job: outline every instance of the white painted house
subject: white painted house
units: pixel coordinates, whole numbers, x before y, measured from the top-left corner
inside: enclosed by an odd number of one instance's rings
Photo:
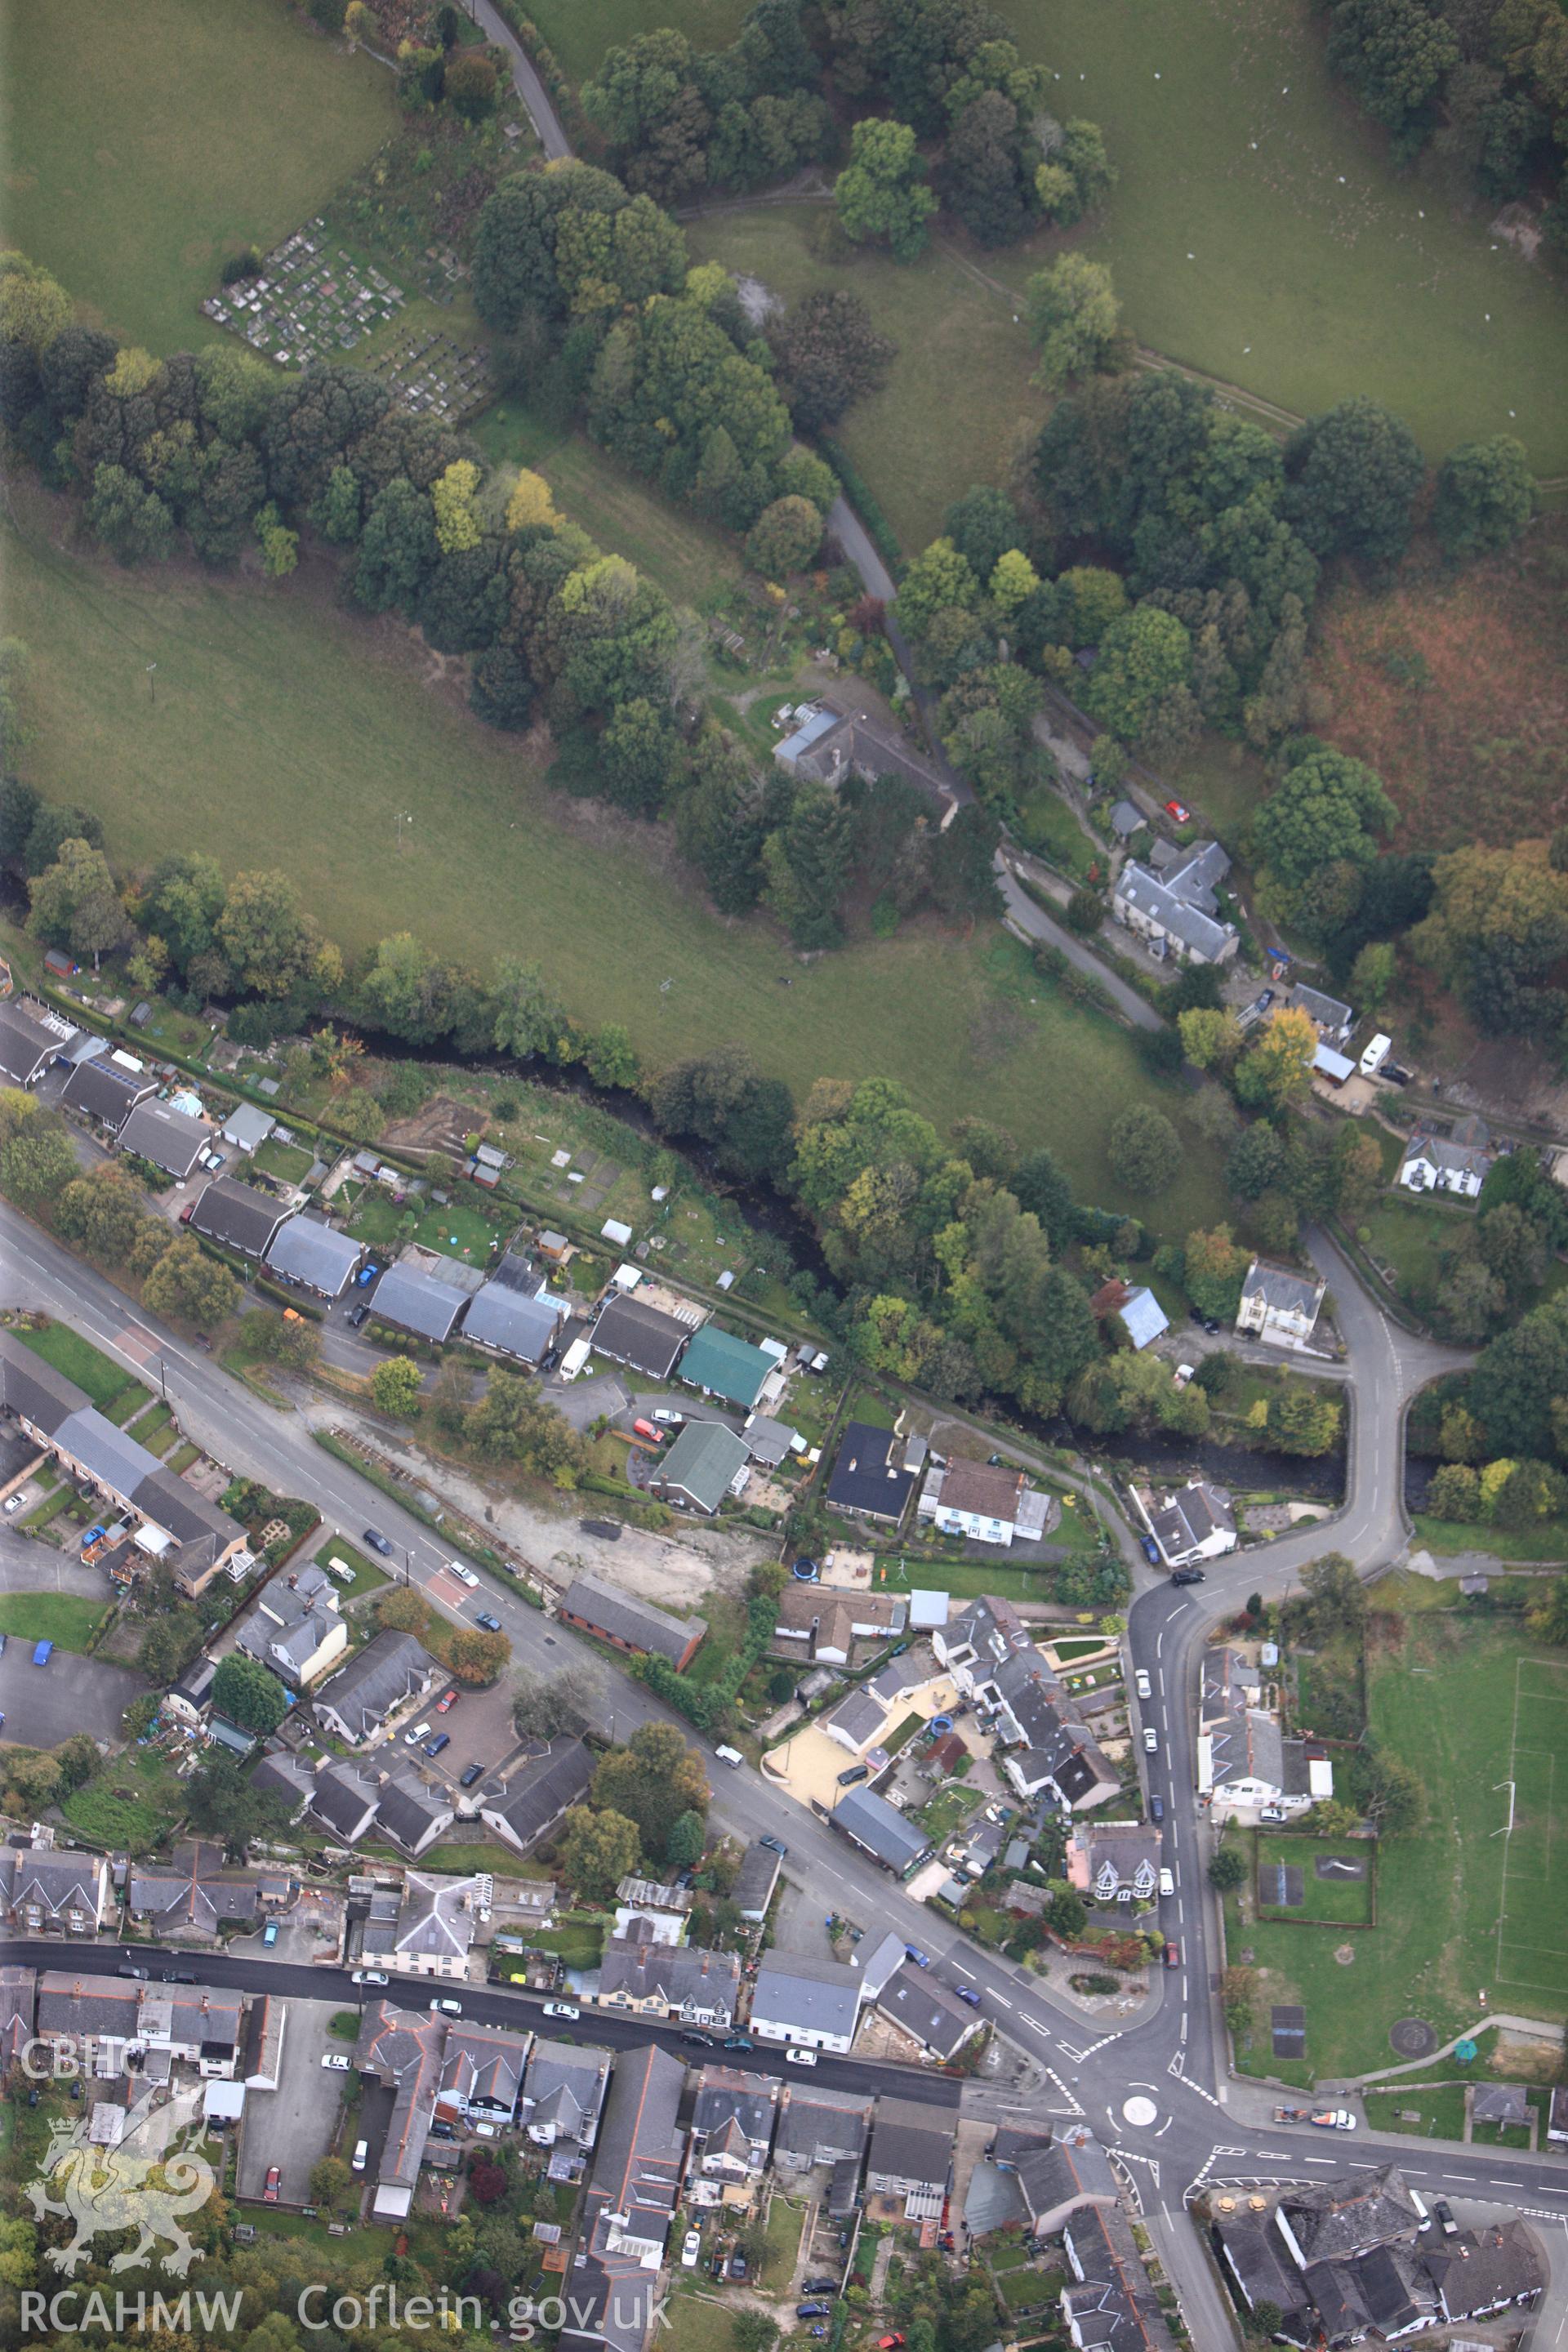
[[[1310,1341],[1327,1286],[1324,1279],[1300,1275],[1255,1257],[1246,1277],[1236,1318],[1236,1330],[1253,1334],[1272,1345],[1302,1348]]]
[[[1487,1174],[1497,1155],[1485,1122],[1476,1117],[1461,1120],[1446,1139],[1420,1130],[1412,1135],[1396,1180],[1403,1188],[1416,1192],[1443,1192],[1470,1201],[1479,1197]]]

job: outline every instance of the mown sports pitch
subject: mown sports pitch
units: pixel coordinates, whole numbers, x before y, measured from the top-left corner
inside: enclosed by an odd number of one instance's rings
[[[1498,1927],[1496,1972],[1500,1990],[1516,1986],[1557,1994],[1563,1986],[1568,1953],[1568,1658],[1527,1654],[1515,1662],[1508,1789],[1490,1792],[1506,1801],[1511,1797],[1510,1825],[1502,1829],[1502,1887]]]

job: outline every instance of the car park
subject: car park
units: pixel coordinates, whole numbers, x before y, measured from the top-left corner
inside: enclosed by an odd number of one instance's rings
[[[347,2055],[340,2053],[330,2052],[322,2053],[321,2064],[323,2069],[338,2072],[346,2073],[350,2071],[351,2062]]]
[[[371,1969],[360,1969],[352,1973],[351,1980],[354,1985],[384,1987],[390,1983],[390,1978],[385,1972]]]
[[[785,2053],[786,2063],[802,2067],[815,2067],[818,2062],[816,2051],[796,2047],[793,2047]]]
[[[1140,1700],[1148,1700],[1152,1695],[1152,1686],[1151,1678],[1146,1669],[1140,1668],[1135,1671],[1134,1681],[1135,1694]]]
[[[362,1540],[379,1556],[391,1558],[394,1553],[394,1547],[389,1539],[378,1530],[373,1528],[367,1528],[363,1530]]]
[[[1157,1728],[1151,1724],[1142,1728],[1142,1746],[1145,1753],[1151,1755],[1157,1754],[1159,1743]]]
[[[463,1788],[472,1787],[480,1778],[484,1769],[480,1762],[473,1762],[467,1767],[459,1777],[458,1785]]]
[[[479,1612],[476,1613],[475,1622],[481,1629],[491,1632],[498,1632],[501,1630],[500,1621],[492,1614],[483,1612]]]
[[[578,2006],[571,2003],[556,2001],[543,2003],[542,2014],[546,2017],[568,2021],[576,2021],[580,2019],[581,2011]]]

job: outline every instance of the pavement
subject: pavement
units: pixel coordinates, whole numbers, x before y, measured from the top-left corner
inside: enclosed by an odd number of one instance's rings
[[[1212,1563],[1204,1585],[1179,1590],[1150,1571],[1125,1528],[1117,1531],[1136,1579],[1127,1638],[1132,1664],[1149,1668],[1155,1694],[1143,1711],[1162,1731],[1150,1784],[1166,1796],[1167,1854],[1178,1884],[1163,1922],[1182,1946],[1182,1966],[1161,1972],[1137,2020],[1110,2032],[1052,1998],[1037,1978],[938,1924],[896,1881],[756,1773],[720,1770],[706,1741],[715,1825],[743,1839],[775,1834],[789,1849],[789,1872],[821,1905],[919,1942],[945,1980],[974,1989],[993,2023],[1038,2067],[1039,2090],[1026,2106],[1036,2116],[1084,2117],[1135,2177],[1147,2218],[1205,2347],[1226,2342],[1228,2330],[1201,2322],[1214,2287],[1202,2250],[1183,2219],[1184,2192],[1210,2177],[1308,2179],[1326,2169],[1396,2160],[1416,2187],[1558,2222],[1568,2216],[1568,2164],[1561,2156],[1421,2146],[1359,2132],[1352,2148],[1264,2118],[1270,2092],[1231,2082],[1214,1987],[1220,1940],[1205,1874],[1207,1833],[1194,1803],[1196,1678],[1206,1633],[1254,1589],[1275,1596],[1331,1542],[1369,1576],[1401,1556],[1407,1539],[1402,1504],[1404,1404],[1426,1380],[1467,1359],[1388,1326],[1326,1235],[1311,1234],[1310,1253],[1333,1291],[1353,1382],[1347,1502],[1336,1520]],[[446,1555],[424,1525],[315,1445],[300,1415],[271,1410],[6,1206],[0,1203],[0,1300],[56,1312],[140,1371],[160,1364],[182,1423],[219,1459],[312,1499],[331,1525],[378,1524],[405,1554],[415,1583],[431,1588]],[[432,1596],[446,1615],[469,1622],[480,1607],[500,1617],[520,1665],[551,1672],[579,1646],[574,1635],[486,1581],[455,1606]],[[226,1955],[203,1963],[216,1979],[320,2000],[331,1979],[321,1972]],[[641,1720],[675,1720],[641,1684],[607,1675],[604,1725],[624,1738]],[[908,2092],[910,2070],[824,2057],[816,2080]],[[526,1997],[516,1990],[468,1989],[465,2011],[503,2021]],[[647,2041],[646,2022],[595,2017],[592,2038],[609,2047]],[[963,2091],[966,2111],[992,2112],[999,2093],[984,2084]],[[1121,2105],[1134,2093],[1153,2101],[1153,2122],[1130,2125]],[[960,2087],[922,2071],[921,2094],[956,2103]],[[0,1958],[39,1961],[39,1946],[0,1948]],[[751,2062],[777,2073],[779,2053],[758,2053]]]

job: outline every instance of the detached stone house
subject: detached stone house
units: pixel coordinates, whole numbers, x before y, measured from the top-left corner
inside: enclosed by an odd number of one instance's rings
[[[1005,1465],[992,1465],[963,1455],[928,1470],[917,1511],[920,1520],[931,1520],[942,1533],[1009,1549],[1016,1538],[1032,1539],[1044,1530],[1045,1497],[1027,1492],[1024,1472]]]
[[[1162,1834],[1158,1829],[1140,1822],[1104,1822],[1076,1826],[1068,1839],[1066,1867],[1068,1884],[1080,1894],[1099,1902],[1152,1902],[1157,1891]]]
[[[1237,1331],[1255,1334],[1270,1344],[1300,1348],[1310,1342],[1326,1289],[1324,1279],[1300,1275],[1255,1257],[1246,1277],[1236,1318]]]
[[[1239,942],[1236,927],[1220,917],[1216,888],[1230,869],[1231,859],[1216,843],[1208,840],[1178,851],[1162,842],[1147,865],[1132,859],[1124,863],[1112,888],[1113,919],[1138,936],[1157,960],[1219,965],[1234,957]]]
[[[397,1973],[441,1979],[465,1979],[477,1922],[479,1882],[472,1878],[458,1880],[409,1872],[392,1916],[378,1916],[374,1900],[363,1933],[363,1952],[368,1964]]]

